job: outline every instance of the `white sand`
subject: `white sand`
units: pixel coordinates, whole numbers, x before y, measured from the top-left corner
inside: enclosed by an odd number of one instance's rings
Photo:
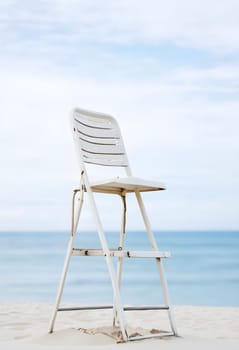
[[[111,326],[112,311],[108,310],[68,312],[59,313],[56,322],[55,332],[52,335],[47,333],[49,319],[52,309],[52,305],[44,303],[0,303],[0,350],[26,349],[41,350],[77,350],[90,350],[113,349],[122,350],[139,349],[157,349],[160,347],[167,350],[174,349],[180,350],[195,349],[195,350],[204,348],[212,350],[231,349],[235,349],[239,350],[239,308],[189,307],[191,306],[179,307],[175,307],[175,317],[180,337],[171,337],[159,339],[149,339],[121,344],[117,344],[113,338],[103,334],[106,329]],[[130,312],[126,314],[128,326],[135,330],[149,329],[157,328],[155,329],[169,330],[165,311],[140,311],[136,312]],[[102,327],[102,333],[94,334],[97,327]],[[88,334],[82,331],[82,328],[88,329]]]

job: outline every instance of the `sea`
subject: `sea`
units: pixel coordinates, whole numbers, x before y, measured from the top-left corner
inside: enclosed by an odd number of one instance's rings
[[[239,306],[239,231],[156,231],[155,234],[159,250],[171,252],[171,258],[163,259],[163,265],[168,284],[170,298],[172,305],[216,306]],[[59,283],[67,248],[68,241],[70,236],[69,232],[11,232],[0,232],[0,302],[54,302]],[[112,303],[112,289],[104,257],[86,257],[72,256],[61,302],[72,302],[82,304],[89,304]],[[155,305],[163,303],[163,299],[158,270],[154,259],[135,259],[124,259],[121,290],[123,302],[129,305]],[[126,233],[125,249],[140,250],[148,250],[150,247],[146,233],[139,231],[130,231]],[[96,232],[79,232],[76,238],[75,247],[88,249],[101,247]],[[117,249],[119,242],[119,232],[106,232],[109,247]],[[115,267],[118,262],[115,258]]]

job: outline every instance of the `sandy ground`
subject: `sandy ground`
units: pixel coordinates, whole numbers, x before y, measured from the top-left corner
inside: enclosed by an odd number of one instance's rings
[[[122,350],[139,349],[153,349],[163,348],[167,350],[174,349],[204,349],[217,350],[226,349],[239,350],[239,308],[178,306],[174,308],[176,323],[180,337],[173,337],[150,339],[124,343],[116,343],[115,339],[104,333],[111,328],[112,320],[112,310],[83,311],[58,313],[54,334],[48,334],[48,324],[52,309],[52,305],[45,303],[0,303],[0,350],[30,349],[35,350],[52,350],[57,349],[62,350],[85,349],[89,350],[112,349]],[[163,330],[169,330],[167,311],[137,311],[127,313],[126,317],[129,331],[142,333],[146,330],[158,329]]]

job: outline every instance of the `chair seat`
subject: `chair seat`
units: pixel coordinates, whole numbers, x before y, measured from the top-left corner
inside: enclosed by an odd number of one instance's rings
[[[108,193],[120,194],[123,192],[133,192],[137,191],[141,192],[154,191],[164,190],[166,189],[165,185],[159,182],[155,181],[151,181],[143,179],[136,177],[131,176],[127,177],[118,177],[111,179],[101,181],[91,184],[91,188],[93,192]]]

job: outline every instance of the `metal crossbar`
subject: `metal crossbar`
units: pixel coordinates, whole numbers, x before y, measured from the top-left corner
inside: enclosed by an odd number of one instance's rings
[[[146,339],[156,338],[172,336],[175,336],[175,333],[173,332],[158,332],[158,333],[146,335],[138,336],[130,336],[128,337],[128,341],[134,341]]]
[[[58,311],[72,311],[91,310],[112,309],[115,307],[113,305],[98,305],[94,306],[88,306],[74,307],[70,307],[58,308]],[[123,306],[123,310],[126,311],[137,311],[156,310],[169,310],[169,306],[163,306],[165,305],[159,306],[154,306],[156,305],[150,306],[146,305],[148,306]]]
[[[168,258],[172,255],[168,252],[154,251],[131,251],[115,250],[111,249],[110,248],[109,253],[111,257],[124,258],[122,257],[129,258]],[[102,250],[96,249],[87,249],[73,248],[72,251],[72,255],[75,256],[106,256],[106,255]]]

